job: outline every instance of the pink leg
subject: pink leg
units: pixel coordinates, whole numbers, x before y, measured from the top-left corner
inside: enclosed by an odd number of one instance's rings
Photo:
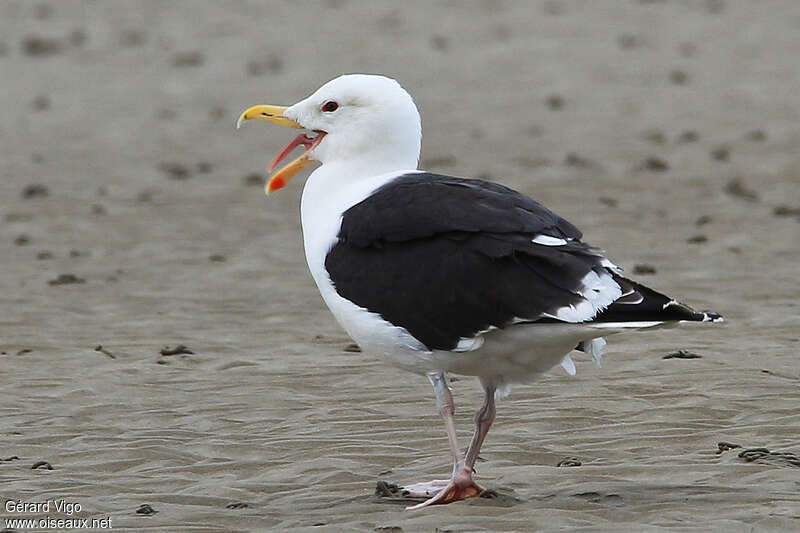
[[[465,464],[471,470],[473,469],[482,445],[495,419],[496,412],[494,395],[496,390],[494,386],[484,386],[485,390],[485,397],[483,406],[477,412],[474,419],[476,427],[470,446],[466,455]]]
[[[486,396],[484,404],[475,416],[476,428],[468,453],[465,460],[460,459],[452,418],[454,411],[451,394],[442,374],[430,378],[434,386],[438,401],[440,397],[437,387],[440,383],[447,392],[442,394],[445,407],[449,398],[449,409],[443,409],[440,405],[440,411],[445,421],[454,461],[454,468],[452,478],[442,486],[442,481],[438,480],[427,484],[420,484],[405,488],[409,491],[409,496],[427,496],[435,490],[439,490],[433,497],[420,504],[406,508],[411,510],[418,509],[430,505],[445,504],[477,496],[484,490],[473,481],[474,464],[477,458],[481,446],[495,417],[494,387],[484,385]]]

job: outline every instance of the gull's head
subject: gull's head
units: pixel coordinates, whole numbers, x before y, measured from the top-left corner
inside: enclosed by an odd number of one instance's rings
[[[267,193],[282,187],[299,171],[313,161],[325,163],[351,162],[365,169],[376,169],[378,173],[416,168],[421,146],[421,125],[420,116],[411,96],[393,79],[376,75],[350,74],[329,81],[308,97],[289,107],[273,106],[254,106],[242,113],[236,126],[249,119],[260,119],[286,126],[308,130],[296,137],[273,160],[269,168],[270,172],[297,146],[303,145],[306,149],[302,155],[273,174],[267,184]]]

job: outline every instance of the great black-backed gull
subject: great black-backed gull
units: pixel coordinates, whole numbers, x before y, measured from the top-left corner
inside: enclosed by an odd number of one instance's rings
[[[315,160],[323,164],[309,176],[302,193],[301,214],[307,264],[323,298],[340,324],[364,351],[429,379],[446,426],[454,467],[451,479],[405,486],[408,497],[431,497],[414,508],[477,496],[482,490],[473,480],[474,463],[495,416],[495,399],[507,395],[512,384],[529,382],[559,363],[570,375],[576,372],[569,352],[581,350],[599,362],[606,335],[688,321],[719,322],[721,315],[698,311],[629,279],[600,250],[581,241],[582,234],[574,225],[525,195],[495,183],[417,171],[421,142],[421,119],[412,97],[393,79],[375,75],[345,75],[328,82],[310,96],[289,107],[256,105],[243,112],[236,125],[253,118],[304,130],[272,161],[270,172],[298,145],[307,148],[302,155],[272,175],[266,186],[267,194],[284,186],[301,169]],[[475,435],[465,455],[459,451],[453,420],[454,405],[446,373],[477,376],[485,391],[485,402],[477,413]]]

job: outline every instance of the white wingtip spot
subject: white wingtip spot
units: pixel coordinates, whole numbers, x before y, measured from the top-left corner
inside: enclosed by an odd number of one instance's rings
[[[681,304],[675,300],[671,300],[664,304],[663,303],[662,309],[665,309],[672,306],[680,306]]]
[[[535,236],[532,240],[533,243],[539,244],[547,246],[561,246],[566,245],[568,241],[566,239],[558,238],[542,234],[540,234]]]

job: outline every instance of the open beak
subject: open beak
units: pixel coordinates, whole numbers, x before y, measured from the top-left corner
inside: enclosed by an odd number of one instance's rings
[[[267,182],[265,188],[266,195],[285,186],[297,173],[312,162],[308,154],[319,144],[326,133],[318,130],[316,137],[310,137],[304,133],[297,136],[274,158],[269,167],[269,172],[273,171],[282,160],[296,147],[302,145],[306,148],[303,154],[274,173]],[[287,108],[282,106],[258,105],[245,110],[237,120],[237,130],[246,120],[257,119],[263,120],[287,127],[298,128],[304,128],[300,124],[282,115]]]

